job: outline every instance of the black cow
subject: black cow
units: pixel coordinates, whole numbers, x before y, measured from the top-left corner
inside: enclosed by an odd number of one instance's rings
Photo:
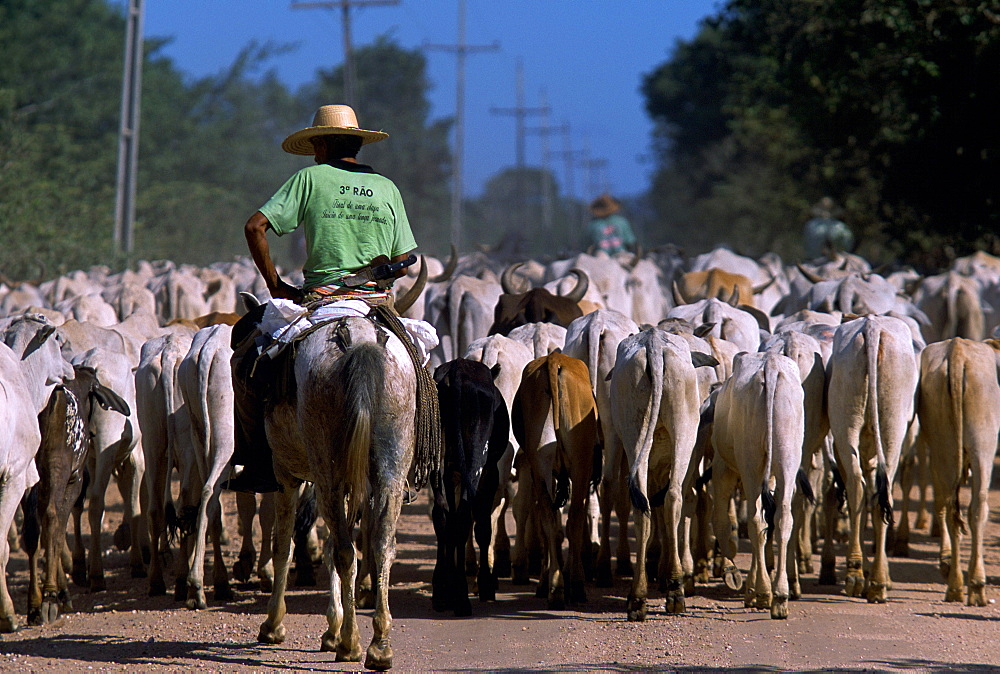
[[[480,561],[477,578],[480,601],[494,601],[498,582],[489,560],[489,547],[492,538],[491,515],[499,482],[498,462],[508,443],[509,419],[505,402],[493,380],[499,372],[499,364],[492,369],[479,362],[465,359],[456,359],[440,365],[435,371],[445,443],[445,455],[441,471],[430,476],[434,496],[433,521],[438,544],[436,565],[434,570],[432,604],[436,611],[453,610],[457,616],[472,615],[468,583],[464,570],[466,548],[471,528],[475,525],[475,538],[480,550]]]
[[[556,295],[544,288],[532,288],[523,293],[513,286],[513,273],[522,263],[518,263],[507,268],[501,276],[501,285],[504,293],[499,298],[494,311],[494,322],[488,334],[508,335],[510,331],[527,323],[544,322],[553,323],[566,327],[575,319],[584,314],[579,304],[589,288],[589,279],[585,272],[576,268],[569,270],[579,278],[576,285],[567,295]]]

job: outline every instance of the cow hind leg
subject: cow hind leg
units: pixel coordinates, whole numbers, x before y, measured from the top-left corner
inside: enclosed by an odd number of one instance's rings
[[[988,602],[985,589],[986,577],[983,559],[984,533],[985,524],[989,521],[989,512],[988,491],[991,480],[992,464],[992,452],[987,452],[986,458],[982,458],[972,466],[971,490],[972,494],[968,510],[971,530],[971,545],[968,572],[968,595],[967,602],[969,606],[986,606]]]
[[[15,610],[9,592],[7,584],[7,565],[10,553],[10,543],[5,535],[0,540],[0,632],[14,632],[18,626]],[[5,484],[0,484],[0,531],[8,531],[12,525],[16,511],[19,505],[19,500],[25,489],[25,480],[23,475],[13,477],[8,475],[3,478]]]

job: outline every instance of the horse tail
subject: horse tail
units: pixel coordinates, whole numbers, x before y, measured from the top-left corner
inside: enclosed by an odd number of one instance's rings
[[[380,409],[385,375],[385,355],[382,347],[372,343],[361,343],[349,349],[340,363],[340,390],[342,394],[345,430],[339,456],[334,457],[335,464],[342,465],[348,500],[348,521],[354,521],[367,495],[367,485],[372,458],[371,454],[374,420]]]

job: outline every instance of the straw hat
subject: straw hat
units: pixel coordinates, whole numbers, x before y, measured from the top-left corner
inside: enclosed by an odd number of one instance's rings
[[[365,144],[379,141],[387,138],[389,134],[379,131],[366,130],[359,128],[355,112],[349,105],[327,105],[319,108],[315,114],[312,126],[305,128],[290,135],[282,142],[281,147],[286,152],[299,155],[313,155],[314,151],[310,139],[319,136],[341,134],[360,136]]]
[[[598,218],[604,218],[620,210],[620,203],[610,195],[606,193],[600,196],[590,204],[591,213]]]

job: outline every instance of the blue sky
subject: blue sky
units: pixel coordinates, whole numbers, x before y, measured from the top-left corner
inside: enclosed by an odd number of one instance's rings
[[[466,0],[466,43],[472,45],[500,44],[500,50],[469,55],[466,60],[464,192],[470,196],[479,194],[489,177],[515,164],[515,117],[493,113],[490,109],[515,107],[517,62],[523,63],[524,105],[539,108],[544,94],[550,108],[549,125],[569,125],[568,146],[579,159],[569,171],[564,157],[550,155],[549,162],[563,191],[587,200],[605,188],[622,197],[646,191],[653,166],[650,156],[651,125],[639,89],[643,76],[668,58],[677,40],[692,38],[701,19],[719,11],[719,0]],[[292,0],[240,0],[236,3],[211,0],[146,1],[144,36],[173,38],[163,52],[184,72],[194,77],[216,74],[230,65],[242,47],[252,40],[297,44],[292,52],[273,58],[269,64],[292,89],[314,78],[317,69],[339,65],[344,60],[340,9],[291,9]],[[355,47],[370,43],[379,35],[387,35],[408,50],[430,44],[454,44],[458,38],[458,0],[401,0],[398,5],[361,7],[352,11],[352,41]],[[455,114],[456,57],[443,51],[426,51],[433,119]],[[526,136],[525,159],[530,166],[543,166],[542,135],[536,132]],[[550,141],[552,153],[564,151],[564,135],[553,134]],[[528,117],[527,127],[536,129],[544,125],[542,116]],[[607,163],[589,170],[581,163],[586,158]],[[302,110],[302,127],[310,123],[314,110]],[[360,124],[364,126],[364,110],[358,110]]]

